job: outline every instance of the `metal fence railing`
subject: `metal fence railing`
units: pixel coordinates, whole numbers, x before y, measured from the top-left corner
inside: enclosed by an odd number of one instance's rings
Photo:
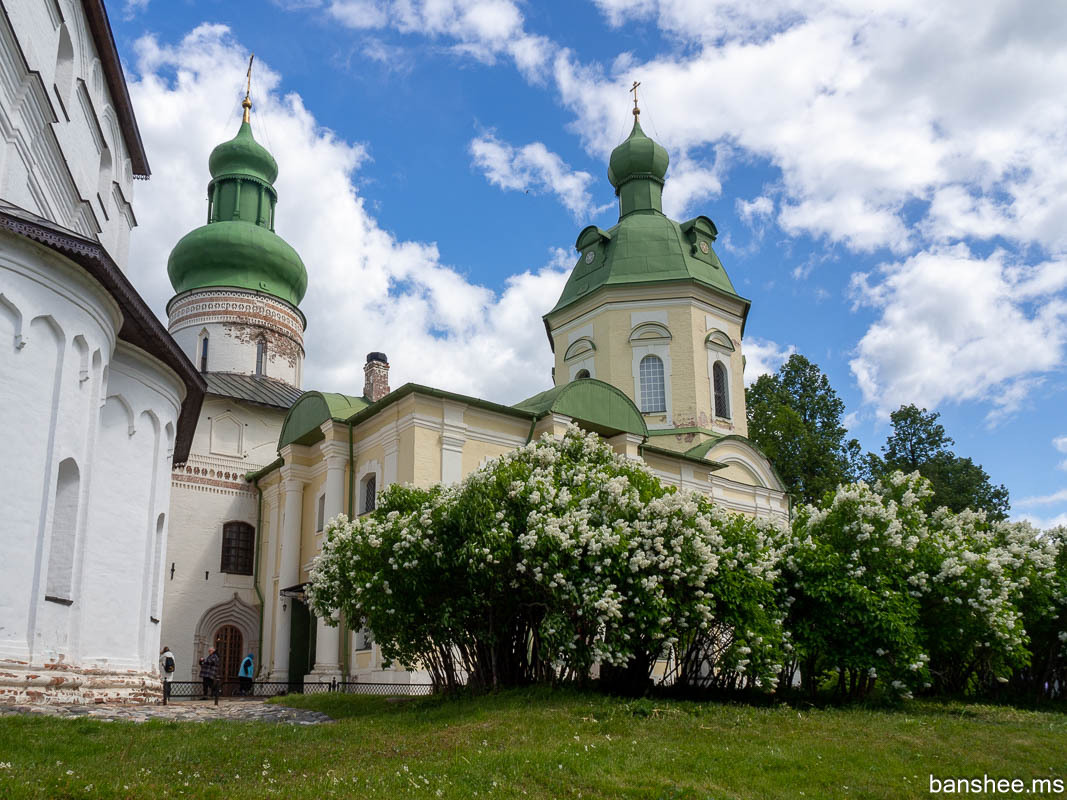
[[[217,681],[214,688],[205,695],[202,681],[171,681],[168,694],[169,700],[218,699],[241,699],[246,697],[265,698],[295,693],[304,694],[317,694],[334,692],[382,696],[424,696],[432,694],[433,686],[427,683],[397,683],[342,681],[296,681],[288,682],[254,681],[246,693],[239,680]]]

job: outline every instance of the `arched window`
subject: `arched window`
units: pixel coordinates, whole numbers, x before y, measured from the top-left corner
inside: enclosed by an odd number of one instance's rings
[[[223,525],[222,555],[220,571],[224,573],[248,575],[253,574],[254,543],[254,528],[249,524],[242,521],[230,521]]]
[[[157,623],[159,618],[160,590],[160,581],[162,570],[161,560],[163,556],[162,546],[163,542],[163,534],[165,523],[165,514],[158,515],[154,540],[153,559],[150,565],[152,577],[152,594],[150,600],[150,618]]]
[[[587,379],[591,377],[590,373],[588,369],[581,369],[576,373],[575,378],[576,380],[581,379]]]
[[[714,401],[715,417],[730,418],[727,373],[723,363],[716,361],[713,367]]]
[[[206,332],[202,337],[201,341],[200,364],[200,372],[206,372],[208,368],[208,358],[209,338]]]
[[[361,513],[367,513],[373,511],[376,507],[376,475],[372,473],[365,478],[362,483],[361,500]]]
[[[46,591],[46,599],[68,605],[72,602],[72,578],[80,488],[80,473],[75,461],[69,458],[62,461],[59,465],[52,526],[51,545],[48,564]]]
[[[658,356],[648,355],[643,358],[639,365],[640,398],[641,412],[646,413],[662,413],[666,411],[664,372],[663,362]]]
[[[261,336],[256,343],[256,363],[255,374],[257,377],[261,377],[265,375],[266,347],[266,341]]]

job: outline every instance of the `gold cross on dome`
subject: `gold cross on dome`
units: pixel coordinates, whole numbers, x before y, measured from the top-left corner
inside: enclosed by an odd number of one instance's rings
[[[249,122],[249,112],[251,107],[250,94],[250,88],[252,67],[254,58],[254,52],[250,57],[247,75],[246,96],[242,102],[242,107],[244,108],[243,119],[244,122]]]
[[[633,112],[636,117],[640,112],[638,107],[637,88],[641,85],[639,81],[634,81],[632,86],[629,91],[633,93],[634,97],[634,110]]]

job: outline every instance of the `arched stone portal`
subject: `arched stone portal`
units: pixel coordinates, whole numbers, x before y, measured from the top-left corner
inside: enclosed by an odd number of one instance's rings
[[[193,680],[199,679],[199,660],[207,655],[209,648],[215,645],[216,640],[220,635],[226,642],[235,643],[235,639],[239,639],[240,653],[237,664],[249,651],[257,655],[256,672],[260,671],[259,652],[259,617],[257,608],[242,601],[236,592],[231,600],[212,607],[203,614],[196,628],[193,646],[194,659],[191,668]],[[226,664],[220,664],[220,676],[225,679],[231,677],[223,671]],[[219,653],[220,661],[227,655],[220,647]],[[224,628],[233,628],[226,632]]]

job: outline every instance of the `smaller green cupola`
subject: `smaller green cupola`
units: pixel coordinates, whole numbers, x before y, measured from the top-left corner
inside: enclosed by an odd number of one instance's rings
[[[274,232],[277,193],[273,185],[278,173],[278,166],[272,155],[253,138],[250,120],[251,101],[246,93],[241,126],[234,138],[215,147],[209,158],[208,211],[207,224],[190,232],[177,243],[168,260],[168,275],[176,293],[211,287],[233,287],[263,292],[297,306],[307,290],[307,272],[301,259],[294,249]]]
[[[634,124],[629,137],[612,151],[609,162],[608,177],[620,200],[620,217],[635,211],[652,211],[662,213],[662,191],[665,176],[669,163],[669,157],[666,149],[645,134],[640,124],[640,110],[637,106],[635,93]]]

